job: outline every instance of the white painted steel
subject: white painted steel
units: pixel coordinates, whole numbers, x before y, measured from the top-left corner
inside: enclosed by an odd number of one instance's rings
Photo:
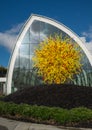
[[[0,82],[6,82],[6,77],[0,77]]]

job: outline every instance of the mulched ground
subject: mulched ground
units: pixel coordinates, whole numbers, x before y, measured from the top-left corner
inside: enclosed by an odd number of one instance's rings
[[[65,108],[69,109],[77,107],[82,106],[89,108],[91,108],[92,110],[92,87],[87,87],[72,85],[61,84],[59,85],[53,84],[55,85],[44,85],[32,87],[33,86],[27,87],[14,93],[9,95],[4,98],[3,97],[3,101],[9,102],[10,101],[11,101],[18,104],[23,103],[32,104],[30,105],[35,105],[35,104],[37,105],[52,106]]]

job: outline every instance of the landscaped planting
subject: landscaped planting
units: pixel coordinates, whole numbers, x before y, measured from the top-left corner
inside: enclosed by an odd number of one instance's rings
[[[78,127],[82,126],[80,127],[92,127],[92,111],[91,109],[83,108],[85,107],[74,108],[70,110],[64,109],[58,107],[54,107],[38,106],[34,105],[32,106],[27,104],[23,104],[17,105],[19,104],[10,103],[0,102],[0,115],[4,117],[7,117],[19,120],[29,121],[37,123],[41,123],[57,125],[74,126]]]
[[[70,85],[61,84],[59,85],[53,84],[55,85],[45,85],[32,87],[32,86],[19,90],[16,92],[0,99],[2,100],[0,103],[0,115],[4,117],[12,118],[18,120],[28,121],[37,123],[41,123],[57,125],[71,126],[80,127],[91,127],[92,129],[92,88],[90,87],[86,87]]]
[[[85,87],[74,85],[70,85],[62,84],[58,85],[54,84],[55,85],[43,85],[32,87],[26,87],[25,85],[25,88],[14,93],[9,95],[4,98],[3,97],[3,101],[7,101],[9,102],[11,101],[18,104],[23,103],[29,104],[32,105],[36,105],[40,106],[41,105],[53,107],[59,107],[69,109],[77,107],[85,106],[83,107],[91,108],[92,110],[92,87]]]

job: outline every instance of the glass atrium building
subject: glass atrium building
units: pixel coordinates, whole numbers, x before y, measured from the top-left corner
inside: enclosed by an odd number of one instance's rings
[[[32,56],[34,55],[34,51],[35,49],[42,40],[43,42],[43,40],[51,35],[52,36],[55,34],[61,35],[61,32],[64,37],[67,36],[73,40],[77,44],[81,47],[83,55],[84,55],[82,60],[81,62],[83,63],[82,72],[78,75],[75,76],[73,81],[70,82],[70,84],[76,84],[86,86],[92,86],[92,58],[89,52],[84,45],[78,36],[72,31],[64,25],[56,21],[46,17],[36,15],[32,15],[27,21],[24,25],[22,30],[18,38],[10,60],[8,72],[7,77],[7,83],[6,81],[7,89],[7,94],[8,94],[22,88],[22,87],[32,85],[32,86],[36,85],[43,84],[43,83],[42,79],[38,77],[36,72],[32,65]]]

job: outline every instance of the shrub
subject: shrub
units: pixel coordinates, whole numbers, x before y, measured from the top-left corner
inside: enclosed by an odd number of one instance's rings
[[[88,122],[92,121],[92,110],[90,109],[88,109],[84,107],[74,108],[70,110],[59,108],[53,107],[39,106],[35,106],[37,105],[31,106],[26,104],[22,104],[18,105],[19,104],[10,103],[0,102],[0,115],[3,116],[11,116],[16,118],[18,114],[20,118],[22,118],[26,120],[27,119],[29,120],[34,119],[34,122],[44,123],[49,122],[53,120],[54,124],[65,125],[75,123],[75,124],[78,123],[83,122],[85,122],[83,121]]]
[[[35,104],[39,106],[44,106],[59,107],[69,109],[78,107],[83,106],[89,108],[91,108],[92,110],[92,87],[80,86],[80,87],[77,85],[61,84],[55,84],[51,85],[41,85],[32,87],[32,86],[27,87],[26,84],[24,88],[24,89],[16,91],[15,93],[8,95],[2,99],[2,101],[11,102],[13,102],[19,104],[23,103],[31,105],[35,105]]]
[[[88,109],[84,107],[80,107],[78,108],[74,108],[70,110],[70,114],[71,112],[70,117],[71,122],[85,121],[90,120],[92,117],[92,110],[90,109]]]

